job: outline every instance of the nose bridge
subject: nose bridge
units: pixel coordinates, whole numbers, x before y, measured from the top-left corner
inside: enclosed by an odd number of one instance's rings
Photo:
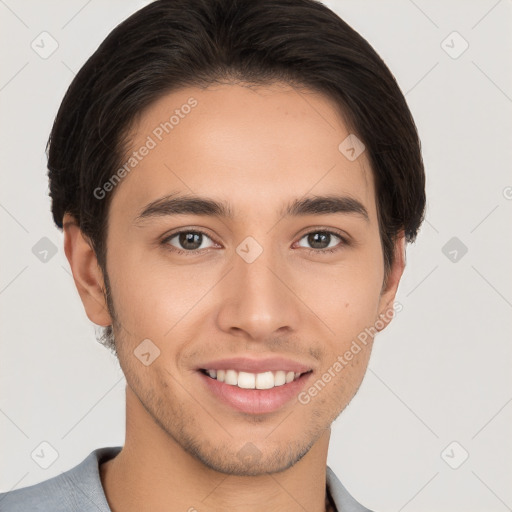
[[[261,236],[259,241],[252,237],[248,237],[239,244],[233,257],[233,268],[229,276],[229,282],[226,283],[228,300],[223,301],[219,317],[223,329],[235,329],[244,331],[253,338],[263,338],[282,328],[288,328],[295,329],[298,316],[296,310],[297,306],[293,294],[285,284],[287,277],[279,251],[271,246],[272,237],[265,237]]]

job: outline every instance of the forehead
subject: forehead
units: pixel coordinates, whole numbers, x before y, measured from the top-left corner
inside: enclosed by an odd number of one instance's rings
[[[336,104],[322,94],[281,84],[260,87],[223,84],[206,88],[186,87],[163,96],[140,115],[132,130],[130,148],[121,164],[126,171],[114,194],[111,209],[118,207],[135,216],[142,206],[169,193],[180,192],[229,200],[235,213],[248,213],[251,209],[267,211],[275,204],[275,213],[292,200],[309,194],[343,193],[364,203],[372,218],[376,214],[372,171],[364,152],[352,162],[339,147],[351,135]]]

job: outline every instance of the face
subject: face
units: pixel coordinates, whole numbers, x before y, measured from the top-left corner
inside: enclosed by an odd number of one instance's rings
[[[171,439],[211,469],[231,474],[252,475],[285,470],[303,457],[328,429],[356,393],[366,370],[372,343],[371,337],[362,344],[360,335],[391,308],[403,263],[398,256],[387,287],[383,289],[384,269],[372,173],[364,151],[355,161],[338,149],[350,133],[330,100],[320,94],[276,84],[264,87],[221,85],[205,89],[187,88],[166,95],[144,112],[134,127],[130,146],[137,154],[113,192],[108,221],[107,268],[116,318],[115,333],[118,355],[130,392],[135,398],[130,415],[149,415]],[[306,373],[296,381],[268,390],[243,390],[212,380],[199,369],[215,368],[212,362],[235,356],[257,360],[281,357],[303,366]],[[225,205],[224,212],[182,203],[164,204],[162,198],[189,198],[193,196]],[[327,196],[333,201],[313,202],[321,196]],[[89,317],[101,325],[102,320],[90,313]],[[177,111],[171,125],[163,125]]]

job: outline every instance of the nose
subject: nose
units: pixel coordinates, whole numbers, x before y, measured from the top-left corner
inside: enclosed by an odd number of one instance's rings
[[[297,330],[300,317],[300,301],[294,291],[294,281],[290,271],[279,257],[267,248],[255,260],[249,263],[237,254],[234,255],[233,268],[222,282],[222,297],[218,313],[217,320],[220,329],[232,335],[244,337],[249,340],[264,340],[273,335],[293,332]]]

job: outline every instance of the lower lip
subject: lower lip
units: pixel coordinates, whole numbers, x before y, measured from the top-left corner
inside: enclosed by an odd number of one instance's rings
[[[209,390],[221,401],[226,404],[239,411],[250,414],[261,414],[274,412],[296,397],[312,376],[312,372],[301,375],[298,379],[283,385],[264,390],[254,389],[244,389],[224,383],[212,378],[200,371],[197,371]]]

